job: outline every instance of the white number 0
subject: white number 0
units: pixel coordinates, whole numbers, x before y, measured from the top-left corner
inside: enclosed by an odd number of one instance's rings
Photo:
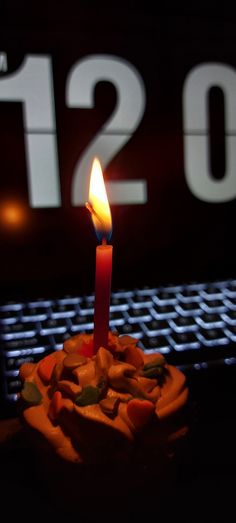
[[[191,70],[185,81],[183,93],[184,144],[184,155],[186,180],[191,191],[197,198],[207,202],[226,202],[236,198],[236,73],[234,69],[227,65],[215,63],[209,63],[200,65]],[[208,112],[208,94],[211,87],[216,86],[221,88],[224,94],[225,106],[225,126],[226,132],[225,143],[226,171],[224,176],[221,180],[214,179],[210,170],[209,152],[210,148],[208,142],[209,131]]]
[[[199,199],[209,202],[225,202],[236,198],[236,71],[226,64],[208,63],[195,67],[186,78],[183,91],[184,161],[186,181],[192,193]],[[77,162],[72,182],[71,199],[73,205],[84,205],[88,194],[88,182],[93,157],[98,155],[104,168],[128,141],[138,126],[144,113],[146,100],[144,84],[137,70],[129,62],[115,56],[101,55],[87,56],[75,64],[69,73],[66,86],[66,103],[70,107],[92,108],[94,104],[93,96],[96,84],[101,81],[111,82],[116,87],[117,103],[113,113],[94,138]],[[0,101],[22,102],[23,106],[23,118],[30,206],[35,207],[59,207],[61,203],[56,132],[53,81],[50,56],[32,56],[28,55],[16,72],[0,79]],[[226,171],[223,179],[215,180],[210,171],[209,153],[208,92],[212,86],[218,86],[222,89],[225,100],[225,117],[226,137],[225,141]],[[147,200],[146,180],[142,179],[111,181],[107,183],[110,202],[114,204],[144,204]]]

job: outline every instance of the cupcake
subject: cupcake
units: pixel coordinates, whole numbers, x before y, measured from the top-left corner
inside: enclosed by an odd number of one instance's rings
[[[187,433],[186,417],[185,413],[188,397],[188,390],[184,374],[168,363],[161,353],[146,354],[137,346],[138,340],[131,337],[109,332],[107,347],[100,347],[96,354],[93,353],[93,335],[80,334],[69,338],[64,344],[63,349],[46,356],[36,364],[26,363],[21,366],[20,373],[22,388],[19,401],[21,416],[35,447],[42,457],[40,463],[45,465],[43,475],[52,491],[64,508],[75,507],[78,502],[85,507],[91,506],[91,492],[96,500],[106,499],[110,504],[119,491],[121,498],[135,499],[140,488],[149,496],[160,486],[166,484],[165,479],[169,479],[170,467],[184,440]]]

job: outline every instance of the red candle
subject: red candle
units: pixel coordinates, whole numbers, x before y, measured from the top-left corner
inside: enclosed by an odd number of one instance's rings
[[[105,245],[99,245],[96,249],[96,266],[95,289],[95,301],[94,324],[94,353],[102,346],[106,348],[108,340],[109,322],[110,295],[111,287],[112,265],[112,245],[103,244]]]
[[[112,230],[112,222],[110,209],[105,187],[101,166],[96,157],[93,162],[91,173],[89,193],[89,202],[85,205],[91,212],[93,222],[100,245],[96,249],[95,295],[94,326],[94,354],[102,346],[107,348],[109,325],[109,316],[112,269],[112,256],[113,246],[107,244],[110,238]]]

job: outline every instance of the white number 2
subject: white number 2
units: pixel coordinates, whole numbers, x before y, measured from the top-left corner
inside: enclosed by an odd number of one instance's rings
[[[184,84],[183,97],[184,147],[184,158],[186,181],[192,193],[198,198],[207,202],[226,202],[236,198],[236,71],[228,65],[216,63],[199,64],[188,75]],[[99,81],[110,81],[115,87],[117,95],[117,103],[113,113],[97,134],[78,160],[72,180],[71,199],[73,205],[83,205],[87,199],[89,176],[93,157],[98,155],[104,168],[129,140],[141,121],[145,108],[146,96],[142,78],[132,64],[119,57],[106,55],[91,55],[77,62],[69,72],[66,87],[66,102],[69,107],[92,108],[94,104],[94,88]],[[18,71],[0,78],[0,101],[21,102],[23,106],[24,133],[30,206],[35,207],[59,207],[61,202],[55,117],[53,79],[50,56],[35,56],[27,55]],[[222,89],[225,100],[225,120],[226,136],[225,140],[226,172],[222,179],[214,179],[210,171],[209,150],[208,93],[212,86],[218,86]],[[132,179],[134,180],[111,181],[107,183],[110,202],[114,204],[144,204],[147,200],[146,179]]]
[[[109,81],[115,86],[117,93],[117,104],[113,113],[109,119],[94,138],[78,161],[73,177],[72,188],[72,205],[84,205],[88,195],[89,179],[93,157],[98,155],[104,168],[131,137],[133,132],[137,129],[145,108],[145,91],[142,79],[134,67],[123,59],[106,55],[88,56],[75,64],[69,74],[66,89],[66,100],[69,107],[89,108],[94,106],[93,97],[95,85],[100,81]],[[147,202],[146,189],[146,183],[145,179],[135,180],[111,181],[106,183],[110,203],[117,204],[143,204]]]
[[[35,207],[57,207],[61,205],[56,134],[53,81],[50,56],[32,56],[28,55],[18,70],[14,73],[0,79],[0,101],[23,102],[24,133],[30,206]],[[97,82],[106,80],[113,83],[117,91],[118,99],[117,106],[112,116],[82,155],[78,162],[73,178],[72,189],[72,205],[84,205],[88,194],[88,180],[91,168],[91,160],[95,155],[99,156],[104,167],[130,138],[142,118],[145,106],[145,91],[142,79],[133,66],[121,59],[104,55],[88,56],[76,64],[69,74],[66,93],[67,102],[70,107],[93,107],[93,90]],[[146,180],[125,180],[107,183],[111,203],[120,203],[125,204],[146,202]]]

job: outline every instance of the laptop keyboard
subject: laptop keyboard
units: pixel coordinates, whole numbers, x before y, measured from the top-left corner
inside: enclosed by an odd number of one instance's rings
[[[128,334],[138,338],[140,347],[148,353],[158,351],[164,355],[168,363],[172,363],[186,372],[222,365],[236,365],[236,279],[211,283],[193,283],[185,285],[171,285],[163,287],[119,291],[112,293],[110,308],[110,330],[117,330],[120,335]],[[27,302],[13,302],[5,303],[0,306],[0,319],[1,329],[0,336],[2,348],[0,352],[1,362],[1,392],[4,416],[8,408],[13,412],[21,385],[19,378],[19,366],[25,362],[35,362],[54,350],[60,350],[67,338],[80,332],[93,333],[94,295],[85,296],[66,296],[56,299],[39,299]]]

